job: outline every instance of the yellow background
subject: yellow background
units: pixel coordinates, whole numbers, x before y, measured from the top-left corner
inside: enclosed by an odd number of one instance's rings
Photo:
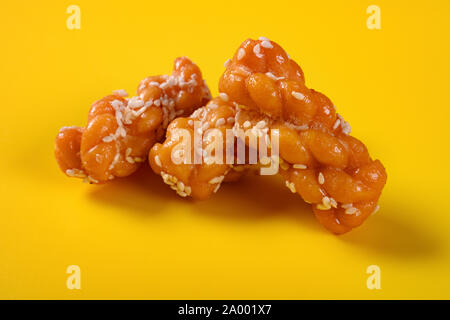
[[[2,118],[0,130],[2,176],[0,180],[0,298],[60,298],[64,299],[97,298],[268,298],[345,298],[450,298],[449,111],[449,61],[450,1],[440,1],[299,1],[77,1],[72,2],[58,1],[3,1],[0,7]],[[327,94],[352,126],[354,135],[366,143],[373,157],[381,159],[388,171],[388,181],[380,202],[381,210],[361,227],[343,236],[334,236],[325,231],[314,218],[310,208],[273,178],[248,177],[236,185],[226,185],[210,200],[199,203],[179,198],[153,173],[144,169],[139,175],[102,186],[87,185],[66,177],[59,171],[53,156],[53,143],[59,127],[66,125],[84,125],[90,103],[121,87],[134,94],[139,80],[148,75],[171,72],[174,57],[186,55],[199,64],[214,95],[225,62],[244,39],[265,36],[281,44],[303,68],[309,86]],[[66,267],[73,264],[81,267],[82,290],[67,290],[66,285]],[[381,7],[382,30],[368,30],[366,9],[371,3]],[[72,3],[81,7],[81,30],[68,30],[66,9]],[[370,264],[381,267],[381,290],[368,290],[366,269]]]

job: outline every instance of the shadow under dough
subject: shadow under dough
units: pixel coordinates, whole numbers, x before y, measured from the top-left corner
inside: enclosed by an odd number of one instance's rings
[[[147,218],[164,210],[169,202],[178,200],[174,192],[164,183],[160,177],[153,173],[149,166],[143,165],[132,175],[128,177],[116,179],[105,184],[97,185],[92,185],[93,189],[89,194],[89,198],[94,201],[100,202],[110,206],[115,206],[124,210],[127,214],[131,212],[136,216],[143,218]]]
[[[164,211],[168,203],[179,202],[194,214],[207,215],[215,219],[231,219],[237,223],[256,223],[270,219],[288,219],[298,224],[300,228],[312,228],[317,232],[329,233],[316,220],[312,212],[310,205],[305,203],[298,195],[290,193],[279,176],[257,176],[251,173],[244,177],[237,183],[224,183],[216,195],[205,201],[196,201],[189,198],[181,198],[165,185],[160,177],[153,173],[149,166],[143,165],[136,173],[129,177],[115,180],[103,185],[95,185],[93,191],[88,195],[92,200],[123,208],[127,214],[131,211],[138,217],[145,219]],[[415,225],[396,219],[396,212],[407,210],[412,218],[421,214],[402,204],[396,206],[385,202],[380,213],[370,218],[368,222],[346,234],[341,236],[336,236],[338,241],[342,241],[350,246],[354,246],[381,254],[406,259],[429,256],[437,252],[439,245],[438,239],[434,236],[427,234]]]
[[[441,248],[441,242],[436,234],[432,234],[426,230],[421,230],[420,226],[414,223],[413,218],[424,214],[404,205],[394,205],[390,203],[385,203],[380,211],[381,214],[369,218],[368,222],[346,234],[341,237],[342,241],[350,245],[373,251],[379,254],[398,258],[406,260],[413,259],[431,257],[438,254]],[[397,219],[398,215],[397,213],[406,210],[411,218],[411,222]]]
[[[205,201],[195,203],[198,214],[207,214],[219,219],[233,219],[238,221],[254,223],[260,221],[265,221],[271,219],[289,219],[300,225],[320,229],[312,214],[310,206],[299,197],[288,190],[279,176],[259,176],[252,173],[249,173],[236,183],[225,183],[214,196]]]

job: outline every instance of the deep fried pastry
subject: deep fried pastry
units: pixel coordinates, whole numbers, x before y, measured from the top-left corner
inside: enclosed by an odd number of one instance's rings
[[[235,121],[235,106],[216,97],[205,106],[195,111],[191,116],[184,118],[178,118],[171,122],[167,129],[166,140],[161,144],[157,143],[152,148],[149,154],[149,163],[156,174],[160,174],[165,182],[182,197],[191,196],[196,199],[206,199],[220,188],[222,182],[233,181],[239,178],[243,170],[234,166],[234,153],[228,153],[231,157],[227,161],[227,128],[230,133]]]
[[[211,97],[208,88],[204,82],[200,69],[187,58],[182,57],[175,60],[173,73],[169,76],[165,75],[150,77],[142,80],[138,88],[137,95],[128,99],[124,91],[120,90],[96,102],[91,106],[88,117],[88,122],[86,128],[74,127],[63,127],[56,138],[55,147],[55,156],[62,171],[72,177],[84,178],[91,183],[101,183],[119,177],[124,177],[133,173],[146,158],[149,151],[153,144],[162,138],[169,122],[178,116],[190,114],[195,109],[204,105]]]
[[[326,96],[306,86],[303,71],[279,45],[265,38],[246,40],[226,64],[226,69],[219,82],[219,97],[212,100],[199,68],[186,58],[176,58],[172,75],[149,77],[141,81],[136,96],[128,99],[121,90],[94,103],[90,109],[87,127],[63,127],[56,138],[55,155],[61,169],[69,176],[83,178],[92,183],[98,183],[129,175],[135,171],[148,154],[149,165],[179,196],[205,200],[218,190],[223,182],[236,180],[249,169],[260,169],[262,174],[276,168],[272,174],[280,173],[290,191],[300,195],[306,202],[311,203],[316,217],[327,229],[339,235],[358,226],[379,208],[377,203],[387,178],[385,169],[379,160],[372,160],[365,145],[351,135],[350,125],[336,112],[336,108]],[[166,134],[166,139],[161,143],[157,143]]]
[[[307,203],[312,203],[314,212],[318,220],[329,230],[338,234],[344,233],[359,225],[378,208],[377,203],[386,181],[386,172],[380,161],[371,159],[364,144],[350,135],[351,129],[347,122],[337,113],[334,105],[326,96],[305,86],[303,71],[285,52],[279,45],[263,37],[258,40],[246,40],[239,48],[232,59],[227,62],[225,71],[220,80],[219,89],[223,97],[246,107],[239,108],[235,126],[239,128],[252,128],[262,121],[270,130],[279,129],[279,154],[281,166],[280,173],[286,181],[286,186],[293,192],[297,192]]]

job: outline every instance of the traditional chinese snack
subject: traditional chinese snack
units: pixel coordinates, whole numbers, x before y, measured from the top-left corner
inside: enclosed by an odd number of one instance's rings
[[[279,45],[265,38],[244,41],[231,59],[225,63],[225,71],[219,81],[219,97],[212,99],[198,67],[186,58],[176,58],[172,75],[150,77],[141,81],[136,96],[130,98],[121,90],[96,102],[91,106],[86,127],[63,127],[56,138],[55,153],[59,166],[68,176],[83,178],[91,183],[102,183],[115,178],[131,175],[147,157],[149,164],[178,195],[203,200],[217,192],[223,182],[238,180],[247,170],[257,169],[262,174],[278,174],[283,178],[288,189],[310,203],[319,222],[333,233],[342,234],[362,224],[366,218],[378,210],[378,201],[387,179],[386,171],[380,161],[371,158],[365,145],[351,135],[350,125],[337,113],[334,104],[323,94],[307,87],[302,69],[287,54]]]
[[[206,199],[220,188],[222,182],[233,181],[239,178],[244,168],[232,165],[235,161],[234,152],[228,153],[232,156],[227,160],[226,130],[231,131],[235,120],[235,106],[218,98],[214,98],[206,106],[196,110],[190,117],[174,119],[167,128],[166,139],[162,144],[155,144],[149,154],[149,163],[156,174],[160,174],[165,182],[182,197],[191,196],[196,199]]]
[[[62,127],[56,139],[55,146],[55,156],[62,171],[68,176],[82,178],[91,183],[102,183],[117,177],[124,177],[133,173],[146,158],[151,147],[162,138],[168,123],[178,116],[191,114],[193,110],[206,104],[211,97],[208,88],[204,82],[200,69],[187,58],[183,57],[175,59],[173,73],[169,76],[165,75],[149,77],[141,81],[136,96],[128,98],[126,92],[120,90],[95,102],[90,109],[86,127]]]
[[[280,173],[286,181],[286,185],[292,192],[297,193],[307,202],[312,204],[316,217],[326,228],[335,233],[342,234],[358,226],[370,215],[378,209],[377,203],[386,181],[386,172],[380,161],[371,159],[365,145],[357,139],[349,135],[351,131],[349,124],[337,113],[334,105],[325,95],[306,87],[302,70],[285,52],[279,45],[264,38],[257,40],[246,40],[239,48],[232,59],[226,63],[226,69],[220,80],[219,91],[231,101],[244,106],[239,108],[235,126],[240,128],[279,129],[279,149]]]

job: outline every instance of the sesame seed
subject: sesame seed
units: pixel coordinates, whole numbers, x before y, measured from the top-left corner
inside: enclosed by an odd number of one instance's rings
[[[120,157],[120,154],[118,153],[116,153],[113,160],[108,169],[111,170],[114,168],[115,164],[119,161]]]
[[[183,182],[182,181],[178,181],[177,183],[177,187],[179,191],[184,191],[185,187]]]
[[[223,174],[222,176],[215,177],[208,181],[210,182],[207,183],[212,184],[221,183],[224,179],[224,178]]]
[[[318,176],[318,180],[319,184],[324,184],[325,180],[325,179],[322,173],[320,172]]]
[[[287,188],[291,190],[290,191],[293,193],[297,193],[296,192],[295,184],[292,182],[290,182],[286,180],[286,182],[285,183]]]
[[[159,87],[164,90],[165,89],[171,86],[171,82],[167,81],[162,83],[161,83]]]
[[[338,206],[338,205],[335,199],[334,198],[330,198],[330,202],[332,207],[335,208],[339,207]]]
[[[229,59],[225,61],[224,66],[226,69],[230,63],[230,59]]]
[[[258,38],[260,39],[258,40],[263,41],[269,41],[269,39],[265,37],[262,36]]]
[[[296,193],[296,189],[294,184],[295,183],[291,182],[290,187],[290,189],[292,193]]]
[[[164,182],[170,186],[171,186],[172,189],[178,191],[178,189],[177,184],[178,180],[176,177],[169,174],[163,171],[161,171],[161,175],[163,179]]]
[[[250,121],[246,120],[243,124],[244,129],[245,128],[249,128],[251,125]]]
[[[293,91],[292,92],[292,96],[298,100],[303,100],[305,99],[305,95],[299,92]]]
[[[330,199],[330,198],[326,196],[322,198],[322,203],[326,206],[331,206]]]
[[[245,55],[245,50],[243,48],[239,48],[237,55],[237,60],[241,60]]]
[[[274,47],[273,46],[269,40],[263,40],[261,43],[261,45],[262,47],[270,49]]]
[[[333,130],[335,130],[339,127],[340,123],[340,119],[337,119],[333,126]]]
[[[263,120],[259,121],[256,125],[256,128],[264,128],[266,126],[266,122]]]
[[[351,207],[345,210],[345,214],[351,215],[356,213],[358,210],[358,209],[354,207]]]
[[[261,130],[255,126],[253,128],[252,126],[251,132],[254,136],[259,137],[261,137],[263,134],[262,130]]]
[[[253,49],[254,54],[259,58],[261,58],[264,56],[260,53],[261,49],[259,44],[256,44]]]
[[[380,207],[381,206],[377,205],[374,210],[371,214],[372,215],[373,215],[379,211]]]
[[[224,101],[227,102],[229,99],[228,95],[225,93],[219,93],[220,98]]]
[[[348,135],[349,134],[353,131],[352,130],[350,126],[347,122],[344,122],[342,131],[343,133]]]
[[[266,72],[266,76],[267,76],[272,79],[275,80],[277,80],[277,78],[274,74],[270,72]]]
[[[219,182],[219,185],[218,183],[213,191],[214,193],[218,193],[217,192],[219,189],[221,185]]]
[[[133,109],[139,108],[143,106],[145,102],[138,97],[133,97],[129,100],[128,104],[128,108],[129,107]]]
[[[128,94],[124,89],[120,89],[119,90],[115,90],[114,89],[113,94],[123,97],[129,96],[128,95]]]
[[[110,104],[113,108],[117,110],[124,105],[123,104],[120,100],[114,100],[110,102]]]
[[[286,78],[284,77],[279,77],[275,76],[272,72],[268,72],[264,73],[270,78],[276,81],[278,80],[282,80]]]
[[[77,169],[73,168],[75,169],[68,169],[66,170],[66,174],[71,177],[84,178],[86,177],[86,174],[81,170]]]
[[[162,167],[162,164],[160,159],[158,155],[156,155],[154,159],[156,164],[160,167]]]
[[[108,143],[113,141],[115,137],[113,135],[109,135],[105,137],[102,139],[103,142]]]
[[[90,176],[87,177],[87,178],[90,184],[91,183],[99,183],[99,181]]]
[[[117,130],[120,136],[125,137],[126,137],[126,131],[123,127],[119,127]]]
[[[316,208],[320,210],[328,210],[332,207],[328,206],[324,205],[325,204],[319,203],[321,204],[317,204]]]
[[[340,120],[340,123],[342,128],[342,132],[347,135],[351,133],[352,131],[351,127],[348,122],[345,121],[341,115],[337,114],[337,116]]]
[[[307,169],[307,166],[303,164],[295,164],[294,163],[293,168],[298,169]]]
[[[221,118],[217,120],[215,125],[217,126],[221,126],[225,124],[226,122],[224,118]]]
[[[285,125],[290,128],[301,131],[302,130],[307,130],[309,129],[309,125],[307,124],[299,125],[295,125],[291,123],[287,122],[285,122]]]

